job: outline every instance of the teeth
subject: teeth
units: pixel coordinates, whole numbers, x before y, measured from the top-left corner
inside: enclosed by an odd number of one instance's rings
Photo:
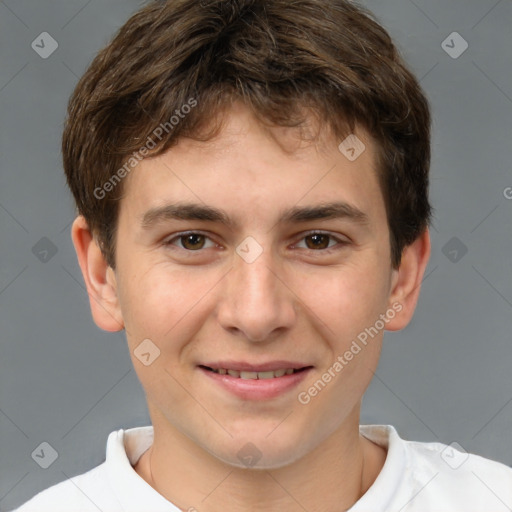
[[[241,371],[240,374],[240,378],[245,379],[257,379],[258,377],[258,373],[256,372]]]
[[[290,375],[296,372],[298,370],[291,369],[281,369],[274,371],[255,372],[249,371],[242,371],[226,369],[211,369],[216,373],[223,375],[227,374],[233,377],[247,380],[266,379],[276,378],[281,377],[285,375]]]
[[[267,379],[274,378],[274,376],[275,376],[273,371],[268,371],[264,372],[257,372],[258,379]],[[292,371],[293,373],[293,370]]]

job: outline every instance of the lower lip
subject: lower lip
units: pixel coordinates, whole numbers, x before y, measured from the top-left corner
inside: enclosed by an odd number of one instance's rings
[[[312,368],[307,368],[299,372],[288,375],[266,379],[245,379],[233,377],[228,374],[222,375],[204,368],[198,367],[204,374],[225,389],[243,399],[252,400],[265,400],[274,398],[287,392],[298,386],[298,384],[304,380],[306,376]]]

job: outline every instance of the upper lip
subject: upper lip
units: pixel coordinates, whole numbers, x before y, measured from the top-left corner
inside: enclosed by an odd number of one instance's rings
[[[311,366],[306,364],[294,361],[276,360],[278,361],[272,361],[256,364],[240,361],[222,361],[210,362],[199,365],[204,366],[217,370],[220,369],[227,369],[241,371],[257,372],[274,371],[282,369],[299,369]]]

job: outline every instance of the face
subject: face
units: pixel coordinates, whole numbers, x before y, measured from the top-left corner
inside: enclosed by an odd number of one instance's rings
[[[280,467],[310,452],[337,431],[358,422],[358,407],[378,362],[383,332],[399,314],[392,292],[398,274],[391,267],[389,234],[384,203],[377,177],[374,145],[362,130],[356,133],[367,149],[353,162],[338,149],[339,141],[325,133],[318,143],[300,142],[296,130],[280,128],[264,129],[243,106],[232,108],[218,138],[206,143],[183,139],[163,156],[144,160],[127,179],[118,222],[115,288],[133,363],[146,394],[155,429],[177,431],[220,460],[240,466],[239,449],[250,441],[262,454],[261,467]]]

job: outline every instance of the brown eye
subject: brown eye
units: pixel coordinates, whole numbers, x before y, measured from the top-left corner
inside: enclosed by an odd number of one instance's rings
[[[307,249],[325,249],[329,247],[330,236],[325,234],[314,234],[305,237]]]
[[[215,247],[215,243],[206,235],[199,232],[185,232],[165,241],[164,246],[168,247],[177,246],[177,248],[188,252],[198,252],[201,250]]]
[[[205,244],[205,236],[200,234],[187,234],[178,238],[181,242],[183,247],[188,250],[199,250],[203,248]]]

